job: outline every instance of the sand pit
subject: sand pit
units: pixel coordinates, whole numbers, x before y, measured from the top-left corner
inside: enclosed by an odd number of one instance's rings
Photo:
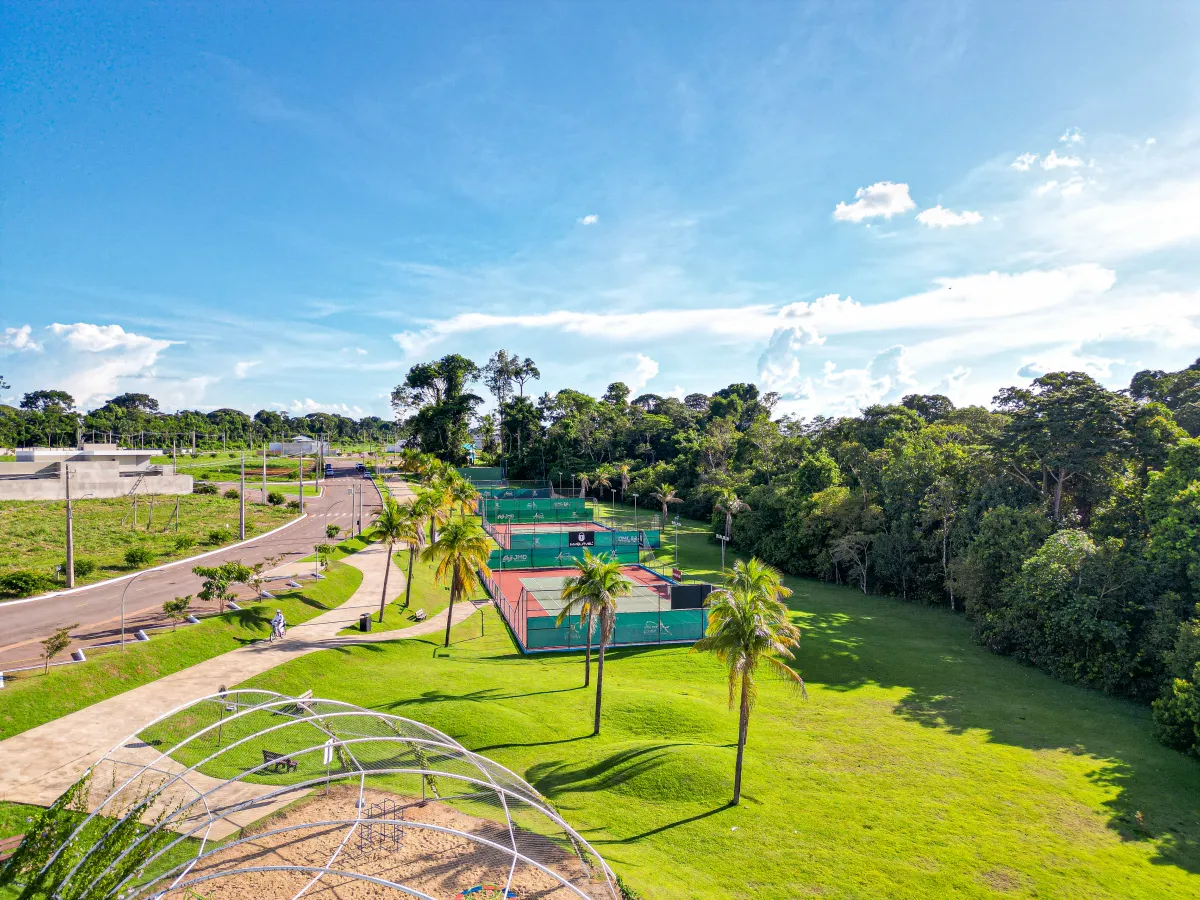
[[[222,849],[196,864],[185,881],[222,871],[230,874],[192,885],[190,892],[178,888],[163,895],[168,900],[268,900],[298,897],[344,900],[413,896],[386,884],[317,871],[325,867],[398,884],[438,900],[455,900],[463,891],[480,885],[506,885],[513,862],[509,826],[464,812],[440,800],[426,803],[376,790],[365,790],[366,815],[372,804],[395,802],[406,825],[399,827],[372,823],[373,840],[364,839],[365,824],[311,825],[315,822],[356,819],[357,788],[344,784],[308,797],[257,825],[245,843]],[[511,896],[523,900],[570,900],[611,897],[599,871],[593,876],[562,834],[562,842],[518,828],[515,835],[518,852],[544,865],[567,880],[572,887],[528,863],[517,861],[510,886]],[[466,836],[437,830],[452,829],[499,845],[499,850]],[[244,871],[264,867],[292,867],[288,870]],[[275,834],[267,833],[294,826],[301,827]],[[472,900],[480,894],[466,894]]]

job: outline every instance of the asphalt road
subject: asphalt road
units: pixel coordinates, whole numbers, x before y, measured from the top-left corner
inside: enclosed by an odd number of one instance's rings
[[[165,623],[161,604],[175,596],[198,593],[202,580],[191,573],[191,563],[181,563],[156,571],[150,571],[114,583],[100,584],[36,601],[0,604],[0,671],[38,663],[41,648],[38,642],[63,625],[80,623],[72,632],[72,649],[119,640],[121,632],[121,610],[124,597],[126,641],[137,628]],[[325,540],[326,525],[337,524],[348,530],[352,528],[348,488],[362,486],[364,527],[373,520],[381,504],[373,483],[356,474],[353,460],[329,460],[334,466],[334,475],[322,482],[324,490],[319,498],[305,497],[305,518],[273,534],[254,540],[247,544],[207,556],[199,564],[216,565],[226,561],[238,561],[250,565],[282,555],[281,563],[312,554],[314,545]],[[247,483],[247,504],[258,500],[258,492]],[[251,596],[249,589],[241,589],[241,596]]]

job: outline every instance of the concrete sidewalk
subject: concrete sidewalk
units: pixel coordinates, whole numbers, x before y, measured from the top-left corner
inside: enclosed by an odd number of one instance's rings
[[[362,613],[378,611],[388,553],[381,545],[372,545],[342,560],[363,572],[362,584],[345,604],[288,630],[286,640],[274,643],[261,642],[238,649],[108,699],[0,742],[0,800],[49,805],[88,767],[117,744],[150,721],[189,702],[216,693],[222,685],[230,687],[292,659],[318,650],[363,643],[396,640],[445,630],[446,610],[412,627],[389,631],[338,637],[338,632],[355,624]],[[393,561],[388,583],[389,602],[402,594],[405,584],[404,574]],[[470,617],[479,608],[470,602],[455,604],[454,625]]]

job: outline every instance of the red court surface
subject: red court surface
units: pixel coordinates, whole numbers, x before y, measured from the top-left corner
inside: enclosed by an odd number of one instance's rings
[[[552,568],[493,570],[493,575],[506,599],[511,604],[517,604],[527,582],[548,582],[578,575],[578,568]],[[669,582],[653,572],[638,566],[623,566],[620,571],[628,580],[634,583],[636,592],[638,586],[642,586],[642,595],[648,587],[662,598],[669,598],[668,590]],[[557,615],[561,607],[550,603],[553,608],[547,609],[528,592],[526,598],[526,617]],[[623,611],[622,606],[623,598],[617,602],[619,611]],[[636,598],[629,599],[636,604]]]

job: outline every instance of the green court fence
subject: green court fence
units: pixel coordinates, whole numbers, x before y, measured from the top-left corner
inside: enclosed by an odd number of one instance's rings
[[[593,519],[594,513],[585,499],[554,497],[501,498],[483,498],[480,511],[486,521],[528,523],[543,521],[551,522],[572,521],[589,521]]]
[[[489,482],[501,482],[504,478],[503,469],[499,467],[464,467],[456,469],[458,474],[469,481],[473,484],[477,484]]]
[[[571,546],[572,537],[578,533],[565,527],[560,530],[540,530],[533,532],[501,533],[489,522],[485,522],[485,529],[502,548],[509,549],[559,549]],[[593,554],[616,549],[640,548],[657,548],[661,546],[661,532],[657,530],[616,530],[604,528],[586,532],[594,541],[592,548]]]
[[[641,556],[637,545],[612,550],[598,551],[594,548],[566,547],[541,549],[535,548],[503,549],[493,550],[489,555],[488,568],[498,571],[509,569],[542,568],[560,568],[572,566],[575,559],[583,559],[584,549],[614,555],[621,564],[637,564]]]

